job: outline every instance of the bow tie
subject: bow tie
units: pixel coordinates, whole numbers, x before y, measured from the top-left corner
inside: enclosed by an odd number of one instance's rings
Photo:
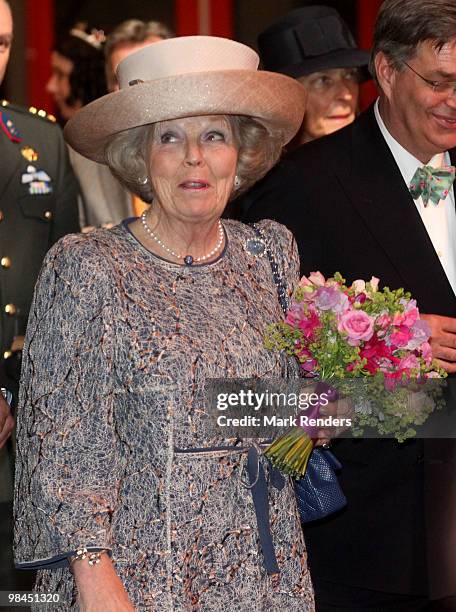
[[[428,165],[417,168],[410,184],[410,192],[413,198],[417,199],[421,196],[425,208],[430,200],[436,205],[447,197],[450,188],[455,178],[455,166],[449,166],[438,168],[434,168]]]

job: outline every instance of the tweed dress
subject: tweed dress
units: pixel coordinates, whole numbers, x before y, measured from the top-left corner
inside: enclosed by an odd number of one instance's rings
[[[283,317],[267,256],[259,257],[245,249],[246,241],[256,236],[252,228],[235,221],[223,221],[228,244],[215,263],[185,267],[158,258],[137,241],[125,223],[112,229],[64,237],[47,255],[35,293],[24,350],[21,397],[18,412],[17,472],[15,498],[15,556],[18,565],[39,567],[36,590],[60,593],[60,610],[76,610],[76,588],[65,557],[80,546],[108,549],[136,610],[223,612],[314,611],[313,591],[307,566],[305,545],[290,481],[281,490],[270,485],[267,490],[270,532],[280,573],[272,575],[266,571],[253,499],[241,475],[245,466],[245,440],[232,440],[208,427],[208,411],[202,391],[206,378],[287,377],[290,365],[284,355],[266,350],[263,345],[264,326]],[[286,228],[270,220],[259,224],[278,263],[289,293],[298,280],[298,257],[295,242]]]

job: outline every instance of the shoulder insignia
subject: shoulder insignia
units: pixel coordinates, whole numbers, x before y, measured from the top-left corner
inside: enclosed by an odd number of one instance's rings
[[[33,106],[26,108],[12,104],[8,101],[4,99],[0,99],[0,111],[2,108],[9,107],[13,111],[21,113],[34,115],[42,119],[44,119],[54,123],[57,121],[55,116]]]
[[[15,126],[9,114],[4,111],[0,111],[0,127],[9,139],[13,142],[18,143],[22,141],[22,137],[19,131]]]
[[[56,117],[51,114],[49,114],[45,111],[41,109],[37,109],[37,108],[32,106],[28,109],[30,114],[35,115],[43,119],[46,119],[51,122],[54,123],[56,122]]]

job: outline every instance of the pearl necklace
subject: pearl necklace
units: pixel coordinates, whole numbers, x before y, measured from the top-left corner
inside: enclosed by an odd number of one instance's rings
[[[219,251],[222,246],[224,238],[224,229],[221,220],[218,221],[218,240],[214,248],[210,252],[205,255],[195,258],[189,254],[187,255],[178,254],[166,246],[154,232],[150,228],[146,220],[146,211],[144,211],[141,216],[141,221],[145,230],[160,247],[175,258],[183,261],[186,266],[190,266],[195,262],[202,262],[211,258]]]

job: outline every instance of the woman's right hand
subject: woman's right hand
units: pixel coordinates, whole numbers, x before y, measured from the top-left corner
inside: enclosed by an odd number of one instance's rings
[[[104,612],[135,612],[135,609],[130,600],[121,580],[115,570],[112,562],[107,553],[103,553],[98,564],[90,566],[87,559],[74,561],[71,566],[75,579],[79,595],[78,600],[80,612],[99,612],[101,609]]]

